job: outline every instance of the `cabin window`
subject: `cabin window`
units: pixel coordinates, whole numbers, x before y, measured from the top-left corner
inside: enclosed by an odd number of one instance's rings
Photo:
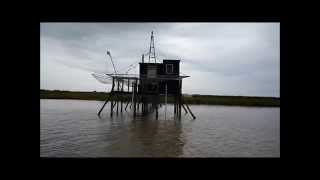
[[[166,73],[168,74],[172,74],[173,72],[173,64],[166,64]]]

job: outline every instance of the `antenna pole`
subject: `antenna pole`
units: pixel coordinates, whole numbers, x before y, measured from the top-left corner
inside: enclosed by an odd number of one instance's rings
[[[149,62],[150,64],[150,59],[153,58],[156,64],[155,48],[154,45],[154,41],[153,30],[151,33],[151,38],[149,51],[148,55],[149,53]]]

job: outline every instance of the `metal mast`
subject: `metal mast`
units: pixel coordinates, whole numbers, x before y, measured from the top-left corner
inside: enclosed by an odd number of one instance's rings
[[[151,33],[151,39],[149,53],[148,52],[149,56],[149,62],[150,64],[150,59],[152,59],[153,58],[156,64],[155,48],[154,45],[154,41],[153,30]]]
[[[114,65],[110,51],[107,51],[107,55],[109,55],[114,69],[115,74],[117,74],[117,72]]]

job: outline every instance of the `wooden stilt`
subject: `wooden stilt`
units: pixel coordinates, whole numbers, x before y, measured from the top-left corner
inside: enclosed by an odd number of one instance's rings
[[[110,105],[110,115],[112,118],[113,114],[113,100],[112,98]]]
[[[196,118],[189,107],[188,104],[186,104],[183,100],[183,102],[186,106],[189,112],[193,118],[193,119],[197,119]]]
[[[112,118],[113,114],[113,104],[114,98],[111,99],[110,108],[110,115]],[[112,90],[113,90],[115,85],[115,81],[113,77],[112,79]]]
[[[158,121],[158,105],[156,105],[155,109],[156,107],[156,118]]]
[[[130,102],[130,100],[128,100],[126,105],[125,108],[125,112]]]
[[[119,103],[119,97],[118,99],[119,95],[119,80],[117,80],[117,93],[116,106],[116,115],[118,115],[118,111],[119,107],[118,109]]]
[[[129,78],[128,81],[128,91],[129,93],[130,82]]]
[[[116,102],[116,115],[118,115],[118,99],[114,102]]]
[[[183,108],[185,112],[186,115],[188,112],[184,105],[183,106],[183,102],[181,105]]]
[[[182,101],[181,103],[182,99],[182,80],[178,81],[180,82],[179,85],[179,94],[178,101],[179,105],[178,106],[178,110],[179,120],[181,117],[181,107]]]
[[[137,90],[136,92],[137,88],[137,80],[135,80],[134,89],[133,93],[134,91],[133,99],[133,108],[134,118],[136,115],[136,94]]]
[[[130,106],[130,109],[133,103],[134,97],[135,92],[134,94],[134,90],[133,86],[134,86],[132,82],[132,98]]]
[[[113,95],[114,84],[114,80],[113,78],[113,82],[111,91],[109,95],[101,109],[99,110],[98,115],[99,117],[101,113],[105,106],[111,98]]]
[[[176,106],[176,96],[175,94],[173,103],[174,105],[174,114],[176,114],[176,109],[177,111]]]
[[[166,117],[167,105],[167,82],[165,85],[165,119],[166,121]]]
[[[122,82],[121,93],[121,114],[123,111],[123,94],[124,90],[123,92],[124,81],[122,79],[121,84]]]
[[[145,104],[143,100],[142,101],[142,113],[145,114]]]

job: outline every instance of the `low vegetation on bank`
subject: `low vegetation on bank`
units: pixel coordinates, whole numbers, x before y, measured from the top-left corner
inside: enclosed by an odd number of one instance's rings
[[[227,96],[205,95],[190,95],[182,97],[187,104],[195,104],[218,105],[223,105],[246,106],[257,106],[276,107],[280,106],[280,98],[272,97],[259,97],[237,96]],[[49,90],[40,90],[40,99],[72,99],[89,100],[93,100],[104,101],[108,97],[108,93],[100,92],[75,92],[71,91]],[[173,101],[172,98],[168,97],[168,103],[171,103]],[[125,100],[129,100],[132,98],[128,95]]]

